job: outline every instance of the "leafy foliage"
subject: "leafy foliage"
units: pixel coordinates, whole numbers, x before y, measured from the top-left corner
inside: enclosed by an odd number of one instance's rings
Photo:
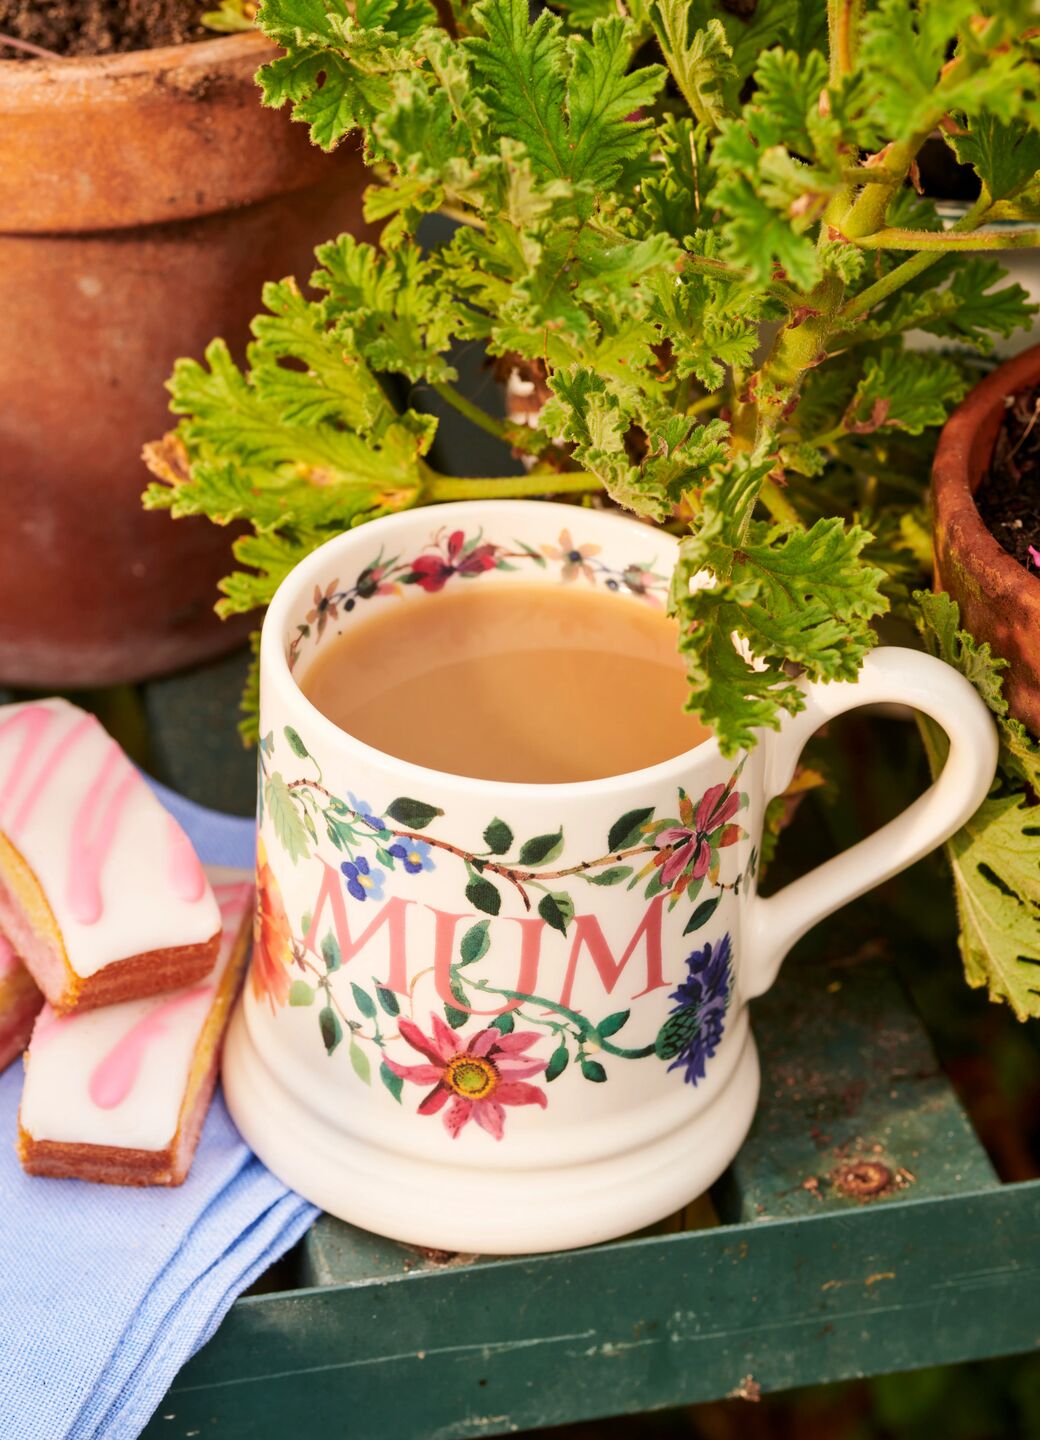
[[[960,943],[968,983],[976,987],[986,987],[994,1000],[1007,1000],[1020,1019],[1040,1015],[1040,802],[1040,744],[1031,738],[1020,723],[1010,718],[1002,690],[1002,673],[1007,664],[959,627],[958,607],[947,595],[917,594],[918,626],[929,651],[961,671],[969,679],[997,717],[1002,737],[999,785],[964,828],[946,846],[953,874],[960,921]],[[932,721],[921,721],[933,770],[937,771],[945,757],[945,735]]]
[[[258,23],[284,51],[260,71],[264,104],[285,107],[327,149],[357,130],[372,177],[364,208],[379,243],[344,236],[321,247],[309,290],[288,279],[268,286],[243,367],[216,341],[202,363],[180,361],[170,385],[179,428],[149,450],[149,505],[252,527],[234,546],[239,569],[223,583],[223,613],[262,606],[293,563],[345,525],[462,494],[594,493],[683,535],[672,597],[691,683],[690,702],[731,754],[802,703],[792,668],[823,679],[853,677],[887,605],[903,605],[929,568],[924,492],[932,433],[971,383],[967,361],[1025,322],[1033,311],[990,254],[1010,237],[985,222],[1040,217],[1040,67],[1028,0],[875,0],[825,7],[816,0],[765,0],[739,8],[705,0],[560,0],[531,20],[527,0],[451,0],[451,28],[443,28],[429,0],[264,0]],[[392,395],[419,396],[427,386],[535,462],[530,475],[461,482],[429,466],[436,419]],[[533,429],[495,420],[456,392],[451,347],[476,342],[504,363],[544,373],[550,397]],[[917,152],[934,132],[979,176],[980,199],[950,237],[931,203],[915,194]],[[450,239],[426,251],[415,240],[421,218],[438,210],[459,222]],[[501,904],[498,886],[474,870],[471,902],[491,916]],[[949,348],[943,357],[904,348],[910,332],[926,332]],[[1005,751],[1027,773],[1032,751],[1005,731]],[[993,825],[1019,825],[1020,810],[1003,805]],[[507,835],[490,826],[488,853],[501,854]]]

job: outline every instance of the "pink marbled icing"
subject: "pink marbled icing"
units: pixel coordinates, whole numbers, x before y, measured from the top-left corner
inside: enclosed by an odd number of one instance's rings
[[[190,904],[202,899],[206,890],[206,875],[194,849],[179,823],[172,816],[168,816],[169,873],[172,887],[179,897]]]
[[[102,1059],[92,1072],[88,1085],[88,1093],[94,1104],[103,1109],[114,1109],[125,1100],[133,1088],[147,1047],[151,1040],[166,1031],[168,1022],[176,1012],[213,993],[213,985],[202,985],[176,995],[149,1012],[133,1025]]]

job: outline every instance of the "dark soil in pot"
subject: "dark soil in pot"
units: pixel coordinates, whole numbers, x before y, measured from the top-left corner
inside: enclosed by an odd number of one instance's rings
[[[975,502],[983,522],[1006,551],[1027,568],[1040,570],[1040,387],[1010,397],[1006,415],[998,435],[988,474],[983,479],[975,496]]]
[[[174,45],[204,38],[207,34],[199,21],[205,7],[200,0],[0,0],[0,34],[63,56],[105,55]],[[0,44],[2,58],[29,58],[30,53]]]

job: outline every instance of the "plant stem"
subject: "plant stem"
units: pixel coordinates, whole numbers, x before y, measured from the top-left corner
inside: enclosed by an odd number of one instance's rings
[[[431,382],[431,388],[447,403],[472,423],[496,438],[516,448],[538,454],[544,447],[544,443],[538,433],[529,427],[497,419],[469,400],[453,386],[445,382]]]
[[[775,521],[797,528],[801,528],[802,522],[799,513],[787,498],[780,486],[768,478],[762,485],[759,498]]]
[[[828,0],[828,24],[831,83],[837,83],[854,69],[856,51],[863,8],[863,0]]]
[[[601,482],[595,476],[583,471],[568,472],[534,473],[515,476],[487,477],[468,477],[442,476],[431,473],[423,488],[421,501],[435,503],[452,500],[492,498],[523,498],[567,494],[591,494],[602,490]]]
[[[851,299],[840,311],[841,319],[846,322],[860,318],[876,305],[888,298],[938,260],[942,252],[934,251],[920,251],[908,260],[897,266]],[[984,189],[978,200],[952,228],[950,233],[973,229],[982,222],[992,203],[988,194]]]
[[[1021,230],[1009,233],[972,231],[967,233],[959,233],[940,231],[921,231],[890,227],[856,239],[855,243],[865,249],[880,249],[902,251],[960,251],[1007,250],[1040,246],[1040,229]]]

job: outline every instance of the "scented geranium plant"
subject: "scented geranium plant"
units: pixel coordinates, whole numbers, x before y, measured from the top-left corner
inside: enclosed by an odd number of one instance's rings
[[[268,284],[243,371],[218,339],[200,362],[180,361],[170,385],[179,428],[149,450],[149,505],[252,527],[234,546],[240,568],[224,582],[223,613],[259,608],[302,555],[345,527],[410,506],[466,496],[600,496],[682,536],[671,595],[695,709],[732,754],[803,703],[794,676],[851,680],[876,637],[872,621],[891,607],[912,611],[911,591],[931,573],[926,491],[933,432],[970,383],[971,361],[1030,317],[1023,290],[1006,283],[994,250],[1040,244],[1040,230],[990,229],[990,221],[1040,219],[1040,47],[1030,0],[772,0],[726,5],[700,0],[575,0],[532,16],[526,0],[451,0],[436,12],[426,0],[263,0],[258,22],[284,52],[259,72],[264,104],[289,107],[325,149],[360,131],[372,178],[364,213],[381,228],[378,246],[344,235],[321,247],[307,288],[290,279]],[[953,849],[969,978],[1034,1014],[1040,945],[1040,836],[1030,819],[1038,751],[1006,718],[1004,780],[966,853]],[[438,422],[416,404],[395,404],[398,389],[416,398],[429,390],[528,460],[524,475],[466,479],[437,473],[427,459]],[[495,419],[458,390],[451,347],[477,340],[547,397],[534,426]],[[919,190],[917,155],[936,135],[977,175],[979,197],[950,229]],[[970,674],[1000,711],[999,664],[959,631],[948,602],[930,602],[917,616],[928,643]],[[445,243],[423,249],[415,232],[431,212],[458,222]],[[906,348],[909,333],[933,337],[931,350]],[[700,571],[715,583],[690,590]]]

